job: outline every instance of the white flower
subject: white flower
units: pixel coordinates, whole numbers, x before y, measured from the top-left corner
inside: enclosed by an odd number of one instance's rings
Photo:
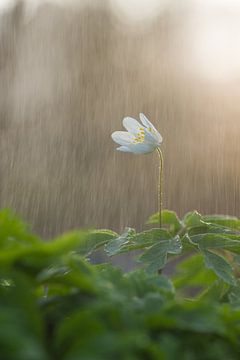
[[[151,153],[159,147],[163,140],[160,134],[153,125],[146,117],[143,113],[139,114],[142,124],[133,118],[129,117],[125,117],[123,120],[123,125],[127,131],[115,131],[111,136],[114,141],[121,146],[116,149],[123,152],[131,152],[135,154],[144,154]]]

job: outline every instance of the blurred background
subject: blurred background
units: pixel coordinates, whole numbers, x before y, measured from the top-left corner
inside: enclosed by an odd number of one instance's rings
[[[165,162],[164,177],[164,207],[176,211],[181,217],[185,212],[195,209],[202,213],[224,213],[240,217],[240,2],[229,0],[136,0],[16,1],[0,0],[0,206],[13,208],[20,216],[33,225],[34,230],[47,238],[76,227],[105,227],[120,231],[127,225],[141,230],[144,222],[157,208],[157,189],[158,159],[157,154],[139,156],[117,152],[110,136],[113,131],[122,129],[122,118],[127,115],[138,118],[139,112],[144,112],[159,130],[164,138],[163,149]]]

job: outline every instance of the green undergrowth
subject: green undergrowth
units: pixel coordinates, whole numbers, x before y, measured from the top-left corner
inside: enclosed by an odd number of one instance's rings
[[[73,231],[47,242],[34,235],[27,226],[8,210],[2,210],[0,216],[0,360],[118,360],[159,359],[168,360],[221,359],[228,360],[240,358],[240,220],[234,217],[216,215],[202,216],[196,211],[188,213],[182,220],[172,211],[162,211],[163,227],[158,229],[158,214],[153,215],[147,222],[147,230],[139,233],[128,227],[121,235],[109,230]],[[126,273],[110,262],[96,265],[90,263],[89,259],[96,250],[103,250],[109,258],[133,251],[136,259],[136,267],[133,271]],[[171,270],[171,277],[165,275],[166,264]]]

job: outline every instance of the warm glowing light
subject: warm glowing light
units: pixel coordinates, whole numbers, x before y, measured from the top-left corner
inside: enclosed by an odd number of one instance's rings
[[[240,27],[236,28],[230,23],[223,23],[220,18],[218,21],[212,21],[205,25],[201,31],[197,34],[195,50],[195,54],[199,63],[203,71],[216,78],[227,78],[235,76],[236,74],[240,74],[240,49],[238,40],[240,37]]]
[[[135,21],[142,20],[146,18],[151,18],[158,15],[160,11],[166,8],[170,1],[171,0],[111,0],[112,7],[115,12],[122,20],[131,21],[131,20]]]
[[[3,11],[4,11],[8,8],[14,4],[14,0],[0,0],[0,12]]]
[[[203,75],[214,80],[231,80],[240,76],[240,44],[238,39],[240,38],[240,2],[230,1],[222,0],[218,2],[214,1],[207,2],[203,0],[194,13],[194,19],[191,24],[191,48],[190,61],[200,75]]]

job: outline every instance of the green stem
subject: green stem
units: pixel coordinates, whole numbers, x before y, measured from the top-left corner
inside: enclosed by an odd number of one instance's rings
[[[160,148],[157,148],[157,150],[159,157],[159,175],[158,192],[158,204],[159,222],[159,226],[161,229],[162,225],[162,206],[163,190],[162,192],[163,184],[163,156],[162,152]]]

